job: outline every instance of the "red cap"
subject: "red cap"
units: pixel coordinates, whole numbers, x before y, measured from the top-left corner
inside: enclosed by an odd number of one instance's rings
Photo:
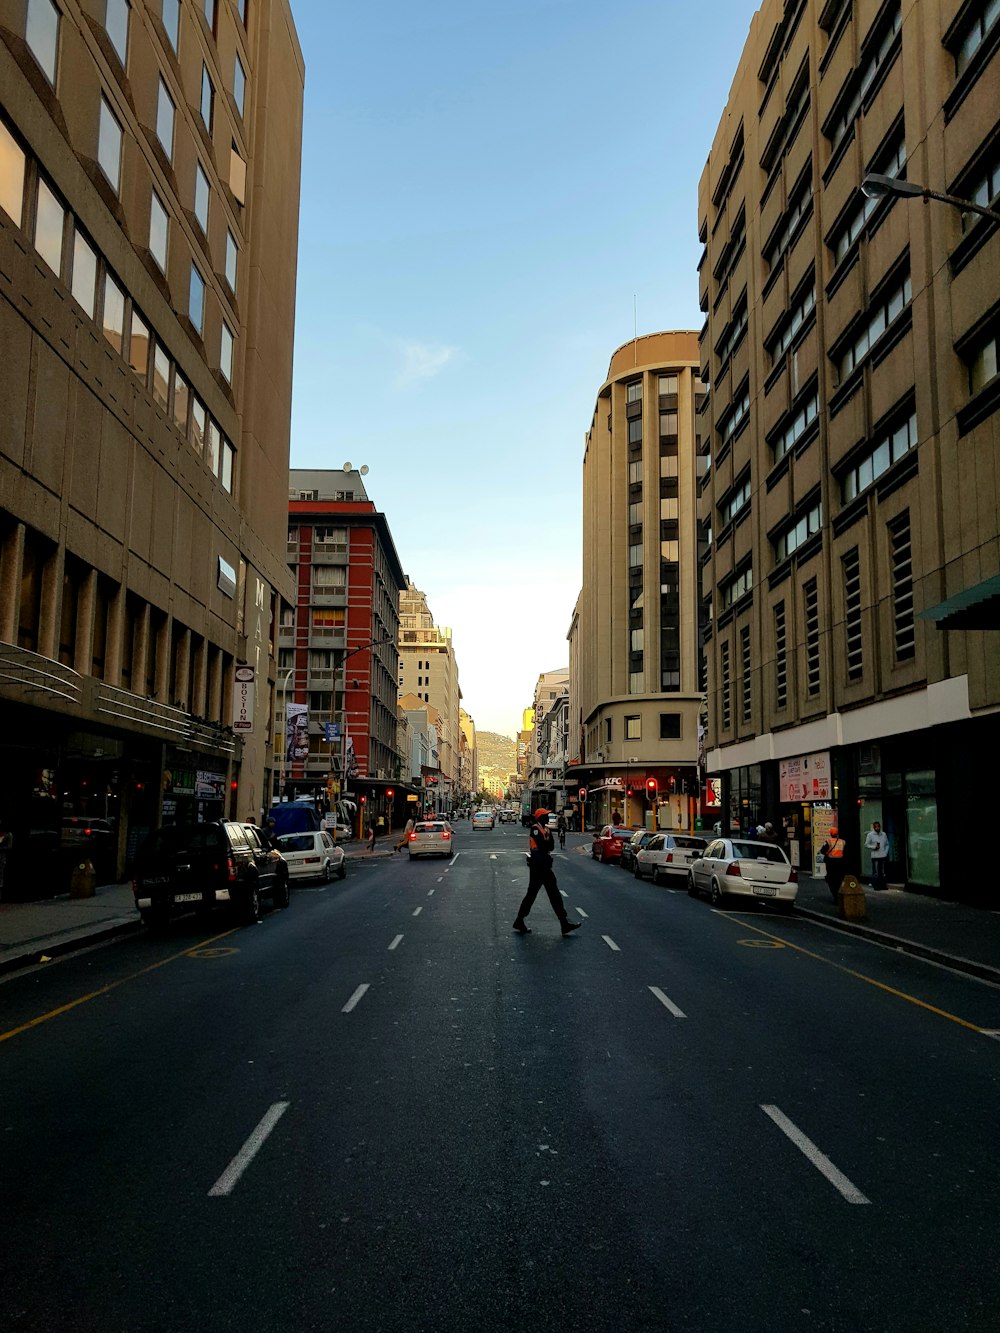
[[[538,819],[544,816],[547,817],[552,813],[547,809],[543,808],[535,809],[534,816],[537,820]]]

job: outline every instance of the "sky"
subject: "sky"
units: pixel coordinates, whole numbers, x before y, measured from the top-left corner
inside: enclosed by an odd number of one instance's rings
[[[405,573],[426,593],[436,624],[452,628],[464,706],[479,729],[515,735],[540,673],[568,665],[567,632],[582,577],[582,445],[613,351],[637,333],[701,327],[697,288],[697,188],[754,12],[754,0],[600,0],[435,0],[347,5],[324,0],[291,0],[306,70],[291,466],[303,469],[366,464],[368,497],[385,514]]]

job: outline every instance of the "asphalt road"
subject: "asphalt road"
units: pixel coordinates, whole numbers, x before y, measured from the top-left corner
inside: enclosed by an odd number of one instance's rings
[[[797,919],[756,911],[724,912],[591,861],[578,835],[555,863],[570,913],[585,925],[565,940],[542,893],[522,939],[510,927],[526,881],[521,828],[475,832],[459,823],[454,861],[371,860],[331,886],[295,889],[290,909],[239,930],[223,917],[209,935],[181,922],[162,940],[139,934],[0,984],[0,1266],[5,1330],[190,1331],[379,1330],[816,1330],[998,1330],[1000,1326],[1000,1167],[996,1150],[1000,1087],[1000,989]]]

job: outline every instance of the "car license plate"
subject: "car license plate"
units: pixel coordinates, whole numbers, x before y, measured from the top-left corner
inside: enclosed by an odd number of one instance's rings
[[[186,893],[182,894],[174,895],[174,903],[198,902],[202,900],[202,893]]]
[[[777,890],[776,886],[769,884],[754,886],[754,893],[759,896],[770,897],[776,896]]]
[[[145,885],[157,885],[164,884],[169,882],[169,878],[165,876],[145,876],[141,879],[141,883]]]

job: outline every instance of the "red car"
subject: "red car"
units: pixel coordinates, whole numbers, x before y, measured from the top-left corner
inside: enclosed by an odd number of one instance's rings
[[[595,833],[592,845],[592,857],[604,863],[621,860],[623,846],[632,838],[635,830],[624,826],[607,825],[599,833]]]

